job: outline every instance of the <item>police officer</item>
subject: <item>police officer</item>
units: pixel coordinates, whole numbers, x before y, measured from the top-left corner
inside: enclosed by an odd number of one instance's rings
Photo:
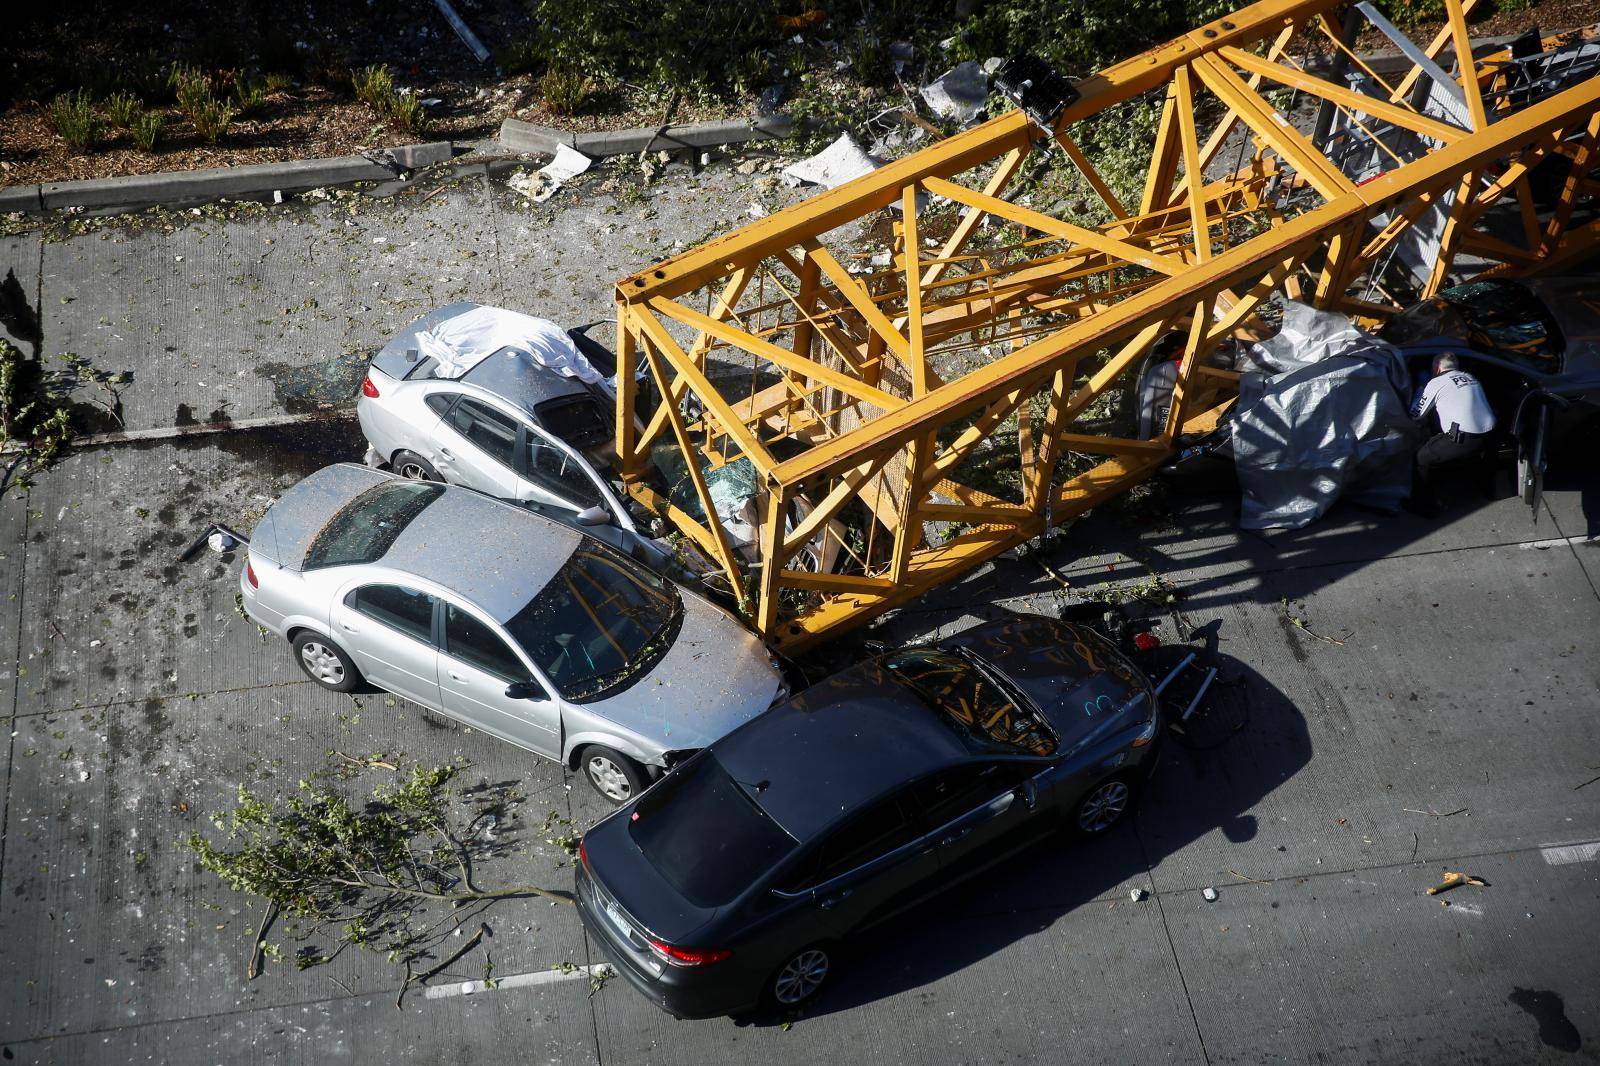
[[[1471,373],[1461,369],[1459,360],[1454,354],[1443,354],[1435,360],[1433,376],[1422,390],[1413,407],[1412,417],[1425,425],[1430,414],[1437,416],[1439,431],[1422,444],[1415,457],[1412,509],[1431,514],[1437,511],[1438,506],[1434,491],[1435,475],[1440,467],[1481,456],[1486,449],[1496,421],[1481,384]]]

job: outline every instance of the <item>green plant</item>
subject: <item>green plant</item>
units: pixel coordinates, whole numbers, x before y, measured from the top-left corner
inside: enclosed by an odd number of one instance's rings
[[[49,108],[50,119],[57,132],[70,146],[81,151],[90,149],[99,141],[101,133],[101,120],[96,112],[90,95],[82,88],[72,93],[61,94],[54,98]]]
[[[106,98],[103,106],[107,117],[114,126],[131,129],[143,112],[143,104],[139,97],[129,92],[116,92]]]
[[[274,72],[265,75],[261,81],[267,95],[284,92],[290,89],[294,83],[292,77],[286,73]]]
[[[194,113],[214,98],[212,82],[209,75],[195,67],[185,64],[174,64],[169,72],[168,81],[179,108],[192,119]]]
[[[144,151],[153,151],[161,132],[164,120],[160,113],[144,112],[135,118],[130,128],[131,135],[136,147]]]
[[[31,486],[33,477],[46,468],[72,438],[68,411],[40,372],[37,362],[24,360],[21,351],[4,338],[0,338],[0,450],[11,453],[0,470],[0,495],[14,486],[24,491]]]
[[[473,880],[477,864],[511,853],[512,845],[504,833],[481,833],[482,823],[506,824],[522,798],[505,786],[463,791],[467,810],[460,812],[450,787],[460,770],[458,766],[414,767],[392,784],[378,785],[364,802],[355,802],[340,792],[302,780],[289,796],[266,800],[240,785],[233,810],[210,818],[220,843],[192,833],[185,842],[202,866],[234,890],[264,898],[271,909],[309,925],[301,940],[320,933],[332,936],[340,950],[348,944],[385,953],[391,962],[405,963],[410,984],[411,963],[443,943],[453,927],[446,910],[443,923],[429,920],[427,908],[535,895],[570,904],[570,893],[533,886],[480,890]],[[302,967],[324,961],[332,955],[308,946],[298,954]]]
[[[351,76],[352,84],[356,96],[380,113],[385,113],[395,93],[393,79],[385,65],[372,65],[353,72]]]
[[[253,78],[240,76],[234,83],[233,88],[234,106],[239,116],[248,117],[259,112],[265,104],[268,88],[263,81]]]
[[[578,68],[563,63],[552,65],[540,79],[540,89],[547,104],[552,112],[562,115],[573,115],[578,113],[589,96],[589,82],[587,76]]]
[[[387,67],[380,65],[373,65],[352,73],[352,86],[357,96],[381,116],[390,120],[408,133],[421,134],[428,122],[426,111],[417,95],[409,92],[402,93],[395,86]]]
[[[198,134],[207,144],[216,145],[227,132],[233,119],[237,113],[234,107],[230,104],[211,98],[197,104],[194,109],[189,111],[188,115]]]
[[[414,93],[397,94],[388,112],[389,117],[404,131],[412,135],[422,135],[428,124],[428,116],[419,96]]]

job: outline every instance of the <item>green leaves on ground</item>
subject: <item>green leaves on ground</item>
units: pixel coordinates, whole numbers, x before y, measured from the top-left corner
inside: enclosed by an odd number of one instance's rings
[[[4,465],[0,469],[0,495],[14,486],[24,491],[31,486],[33,477],[49,465],[73,437],[68,410],[36,361],[26,360],[19,349],[0,337],[0,448]]]
[[[202,865],[235,891],[262,898],[294,922],[294,935],[303,942],[322,935],[333,940],[331,951],[309,944],[296,954],[301,968],[322,962],[351,945],[385,953],[391,962],[407,964],[429,956],[454,929],[499,899],[534,896],[571,904],[571,893],[529,885],[495,889],[480,889],[474,880],[477,866],[505,856],[513,849],[507,828],[522,800],[509,786],[482,786],[457,793],[451,786],[461,770],[451,765],[412,768],[395,782],[378,785],[366,801],[355,801],[333,788],[301,780],[288,796],[266,799],[241,785],[233,810],[211,818],[219,840],[193,833],[185,842]],[[480,905],[463,914],[459,907]]]

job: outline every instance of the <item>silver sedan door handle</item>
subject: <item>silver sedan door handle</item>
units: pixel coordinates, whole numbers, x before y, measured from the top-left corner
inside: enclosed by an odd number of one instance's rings
[[[468,679],[454,671],[447,671],[449,678],[458,682],[464,682]]]
[[[447,448],[440,447],[437,452],[441,458],[448,460],[452,460],[455,458]]]
[[[341,620],[340,623],[341,628],[349,632],[355,633],[360,631],[359,627],[350,623],[350,622]]]

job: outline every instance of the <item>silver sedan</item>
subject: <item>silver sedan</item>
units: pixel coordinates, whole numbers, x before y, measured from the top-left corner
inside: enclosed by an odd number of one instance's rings
[[[240,588],[249,618],[292,642],[297,662],[311,680],[332,691],[352,692],[366,682],[577,769],[612,803],[626,802],[682,753],[701,748],[765,709],[784,693],[775,661],[757,636],[731,614],[572,528],[470,490],[406,479],[354,463],[323,468],[288,491],[269,508],[252,533]]]
[[[613,434],[613,396],[602,373],[579,348],[572,336],[551,322],[503,309],[462,302],[436,309],[403,330],[373,357],[356,403],[358,419],[371,448],[369,457],[406,477],[462,485],[496,497],[559,506],[584,515],[588,523],[610,522],[632,532],[636,526],[620,496],[589,460],[608,456]]]

